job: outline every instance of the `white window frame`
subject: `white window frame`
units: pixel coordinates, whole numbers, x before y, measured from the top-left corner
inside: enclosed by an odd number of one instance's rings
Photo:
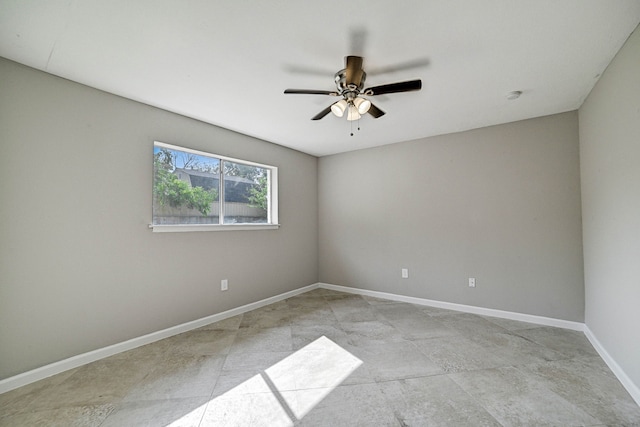
[[[160,147],[218,159],[225,161],[263,168],[269,171],[269,180],[268,195],[269,205],[267,223],[249,224],[251,223],[233,224],[153,224],[153,218],[149,226],[153,232],[180,232],[213,231],[250,230],[260,230],[277,229],[281,226],[278,222],[278,167],[241,159],[234,158],[165,143],[158,141],[154,141],[154,147]],[[223,222],[224,209],[223,194],[220,194],[221,204],[220,221]],[[225,188],[223,183],[220,188]]]

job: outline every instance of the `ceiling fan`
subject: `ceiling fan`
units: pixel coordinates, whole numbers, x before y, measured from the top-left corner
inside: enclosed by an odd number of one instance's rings
[[[346,56],[345,61],[345,68],[336,73],[334,79],[337,91],[294,89],[285,89],[284,94],[301,94],[324,95],[340,97],[342,98],[314,116],[312,120],[320,120],[332,111],[337,117],[343,117],[346,112],[348,121],[359,120],[363,114],[369,113],[376,119],[386,114],[364,97],[395,93],[421,90],[422,84],[420,79],[406,81],[376,86],[363,89],[366,76],[363,66],[363,57],[357,56]]]

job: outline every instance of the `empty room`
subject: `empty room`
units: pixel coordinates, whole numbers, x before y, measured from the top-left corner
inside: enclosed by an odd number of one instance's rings
[[[120,0],[0,0],[0,426],[640,426],[640,88],[640,2],[636,0],[327,1],[311,2]]]

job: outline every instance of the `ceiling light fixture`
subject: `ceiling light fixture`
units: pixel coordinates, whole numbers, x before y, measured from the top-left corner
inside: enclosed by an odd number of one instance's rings
[[[343,117],[346,111],[347,113],[347,120],[351,121],[360,119],[362,115],[366,114],[368,112],[372,105],[370,101],[364,98],[356,96],[349,96],[331,105],[331,112],[338,117]]]

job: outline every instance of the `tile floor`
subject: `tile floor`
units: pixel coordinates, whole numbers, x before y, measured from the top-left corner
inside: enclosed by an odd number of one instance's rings
[[[104,359],[0,395],[0,426],[393,426],[640,426],[640,410],[581,333],[554,328],[318,289],[217,323]]]

